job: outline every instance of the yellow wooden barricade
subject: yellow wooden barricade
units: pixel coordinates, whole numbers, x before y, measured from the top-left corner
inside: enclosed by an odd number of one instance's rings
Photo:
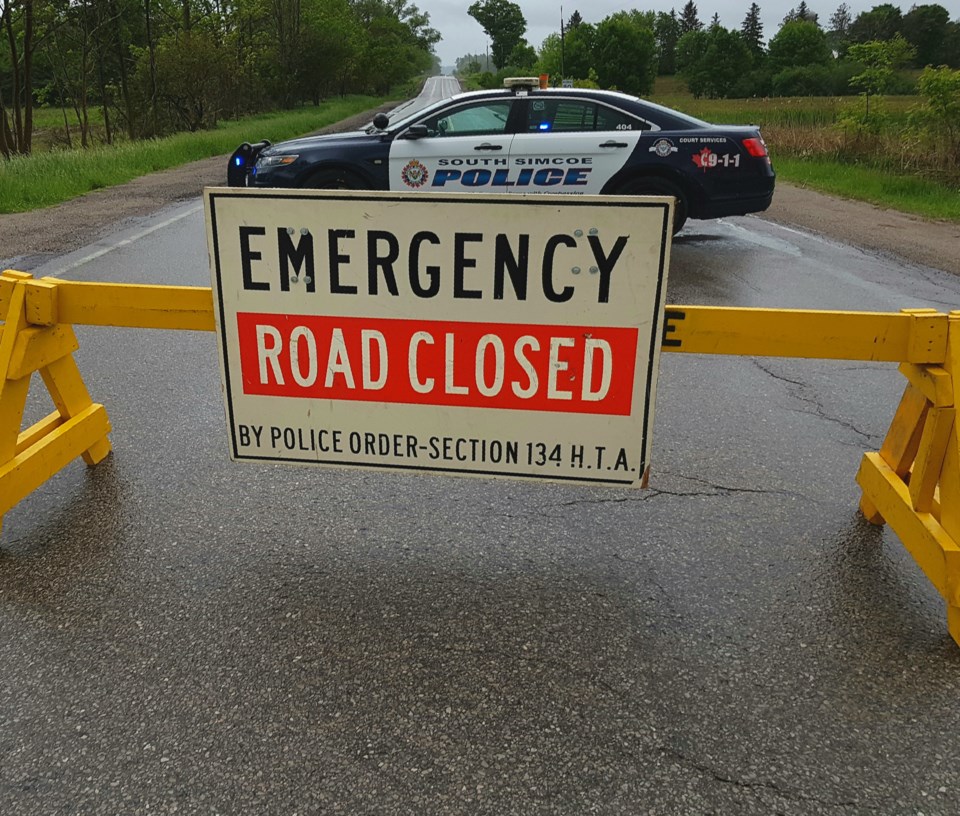
[[[668,306],[665,314],[663,350],[669,352],[855,360],[899,363],[908,385],[880,450],[865,454],[857,478],[863,492],[860,509],[872,524],[888,523],[947,603],[948,632],[960,645],[960,425],[956,418],[960,397],[960,311],[945,314],[930,310],[905,310],[900,313],[868,313],[689,306]],[[110,452],[109,423],[104,406],[92,402],[71,354],[78,349],[73,324],[214,331],[212,294],[210,288],[68,282],[8,271],[0,274],[0,472],[0,517],[77,456],[93,466]],[[39,372],[57,410],[28,429],[20,430],[32,373]]]

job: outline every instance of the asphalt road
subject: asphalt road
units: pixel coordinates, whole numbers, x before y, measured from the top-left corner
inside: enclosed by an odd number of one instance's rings
[[[81,328],[79,362],[92,393],[111,413],[114,454],[94,470],[76,462],[6,516],[0,544],[0,814],[62,814],[944,814],[960,813],[960,650],[946,634],[943,604],[889,530],[872,528],[859,517],[854,477],[862,451],[878,447],[903,385],[893,365],[663,355],[654,436],[652,490],[631,492],[558,485],[230,464],[213,334]],[[960,305],[960,279],[931,269],[902,265],[751,217],[691,224],[673,246],[669,302],[872,310]],[[37,270],[73,279],[209,285],[201,211],[192,201]],[[49,411],[38,380],[29,418]]]
[[[391,111],[391,117],[404,117],[411,115],[417,111],[448,98],[460,92],[461,88],[458,80],[451,76],[435,76],[427,78],[423,88],[418,96],[398,106]]]

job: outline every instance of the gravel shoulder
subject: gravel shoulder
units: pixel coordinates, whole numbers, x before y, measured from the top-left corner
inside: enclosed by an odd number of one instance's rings
[[[44,210],[0,216],[0,267],[29,271],[51,258],[83,247],[169,205],[201,195],[203,187],[224,184],[226,156],[219,156],[142,177],[123,185],[93,192],[77,199]],[[759,216],[767,220],[799,228],[885,256],[890,256],[960,275],[960,223],[933,221],[860,202],[841,199],[780,182],[770,209]],[[376,111],[365,112],[317,132],[341,132],[356,129],[368,122]]]

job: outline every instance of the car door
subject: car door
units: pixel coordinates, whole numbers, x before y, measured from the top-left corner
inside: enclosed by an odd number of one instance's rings
[[[502,192],[509,166],[509,155],[513,135],[509,126],[515,102],[515,97],[502,97],[452,105],[434,112],[398,133],[391,145],[389,161],[389,189],[399,191],[441,191],[464,192],[469,191]]]
[[[576,194],[599,194],[605,183],[623,167],[635,149],[642,132],[651,126],[636,117],[592,99],[560,96],[553,93],[532,94],[525,100],[526,108],[519,116],[518,132],[513,141],[509,159],[513,183],[512,192],[558,192]]]

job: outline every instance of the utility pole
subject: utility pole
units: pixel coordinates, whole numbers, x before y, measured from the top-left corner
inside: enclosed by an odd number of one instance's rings
[[[560,19],[561,37],[561,49],[560,62],[561,84],[563,79],[565,78],[564,61],[565,53],[565,28],[562,5],[561,4],[560,9],[561,21]]]

